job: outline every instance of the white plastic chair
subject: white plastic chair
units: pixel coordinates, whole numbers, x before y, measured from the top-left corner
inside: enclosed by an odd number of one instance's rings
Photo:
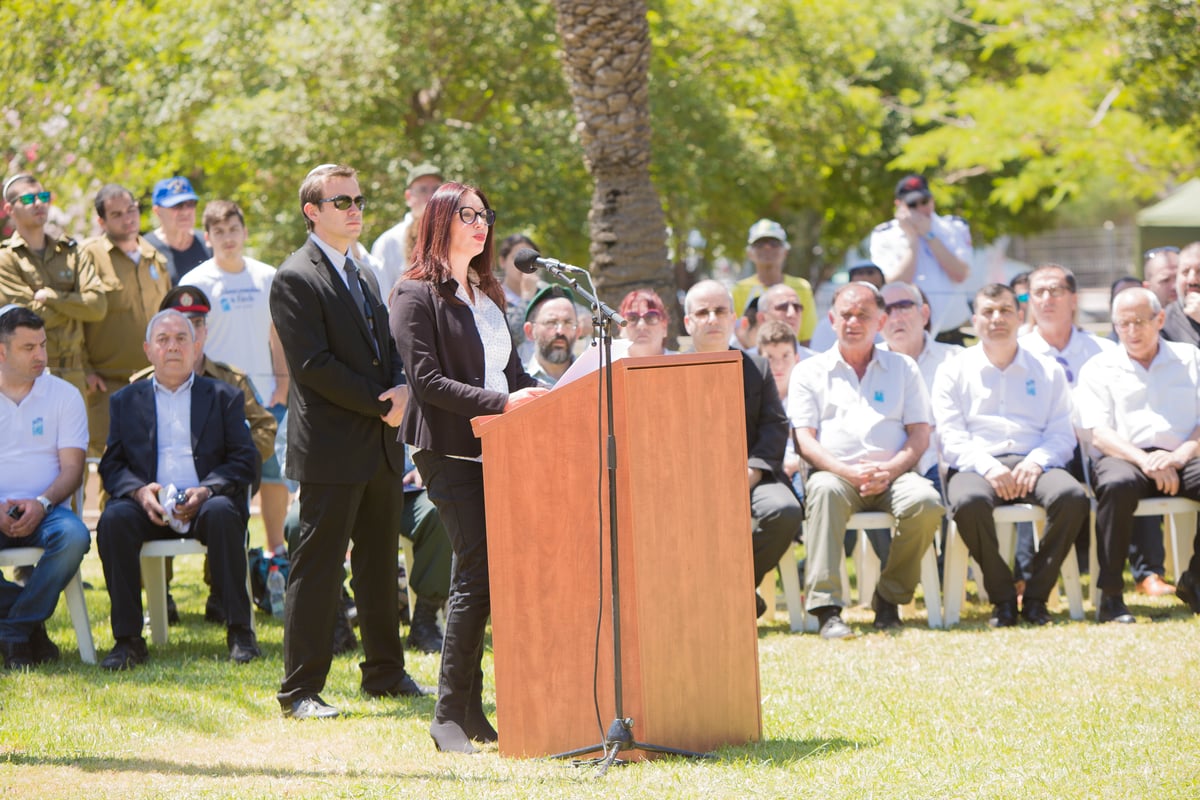
[[[799,563],[794,551],[794,546],[789,546],[778,563],[778,571],[783,588],[791,632],[799,632],[803,630],[804,618],[802,589],[799,574]],[[767,607],[765,618],[769,620],[776,616],[776,595],[775,572],[771,571],[765,576],[759,588],[759,593],[766,603]]]
[[[173,556],[205,554],[208,549],[198,540],[189,538],[177,539],[152,540],[144,543],[140,552],[140,560],[142,579],[145,589],[152,644],[165,645],[169,639],[167,613],[166,559]],[[246,592],[251,597],[249,570],[247,566]],[[251,604],[251,630],[255,629],[253,609]]]
[[[96,653],[86,606],[81,575],[78,570],[68,583],[63,592],[76,634],[81,660],[85,663],[92,664],[96,663]],[[45,551],[38,547],[20,547],[0,550],[0,567],[36,566]]]
[[[1167,571],[1176,578],[1186,569],[1192,556],[1197,514],[1200,510],[1200,503],[1184,497],[1150,497],[1140,501],[1134,512],[1134,517],[1160,516],[1164,518],[1164,537],[1168,559]],[[1089,599],[1094,606],[1098,605],[1097,582],[1099,573],[1094,505],[1090,530],[1089,569],[1091,579],[1089,587]]]
[[[943,624],[947,628],[959,622],[964,595],[969,553],[958,532],[957,527],[951,519],[948,531],[944,568],[944,596]],[[1037,526],[1045,525],[1046,511],[1038,505],[1023,503],[996,505],[992,512],[1000,552],[1011,565],[1016,556],[1016,523],[1029,522]],[[1082,587],[1073,543],[1059,569],[1068,600],[1070,618],[1074,620],[1084,620]],[[981,578],[976,583],[981,602],[989,601]]]
[[[888,529],[895,535],[896,520],[889,512],[857,512],[847,520],[846,530],[857,531],[857,542],[852,556],[855,560],[858,579],[858,604],[863,605],[869,604],[880,574],[880,562],[866,536],[866,530]],[[925,594],[929,627],[941,627],[942,623],[940,583],[937,574],[936,552],[932,543],[922,558],[921,567],[921,584]],[[818,622],[815,616],[807,614],[801,603],[802,630],[815,633],[818,629]],[[847,570],[844,558],[841,563],[842,596],[849,601],[851,594]]]

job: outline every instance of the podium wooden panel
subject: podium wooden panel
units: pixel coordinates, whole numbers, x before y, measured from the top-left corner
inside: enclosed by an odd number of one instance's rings
[[[734,352],[623,359],[613,364],[614,430],[616,434],[624,716],[634,719],[633,735],[638,742],[695,751],[758,739],[761,729],[741,355]],[[473,420],[483,447],[500,753],[507,756],[541,756],[601,743],[615,715],[607,476],[601,469],[599,427],[603,414],[600,374],[595,372],[507,414]],[[597,652],[597,615],[603,615]],[[629,751],[628,758],[646,757],[645,751]]]

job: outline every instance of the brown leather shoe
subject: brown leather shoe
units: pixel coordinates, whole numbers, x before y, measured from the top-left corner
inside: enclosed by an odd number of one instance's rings
[[[1140,581],[1136,582],[1135,587],[1136,593],[1153,597],[1159,597],[1165,595],[1176,593],[1176,587],[1168,583],[1159,575],[1153,573]]]

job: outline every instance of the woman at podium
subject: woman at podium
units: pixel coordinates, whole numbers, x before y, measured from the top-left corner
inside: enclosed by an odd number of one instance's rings
[[[498,735],[483,711],[481,659],[490,603],[481,446],[471,427],[471,417],[503,413],[546,392],[524,371],[507,329],[503,289],[494,275],[493,227],[495,214],[481,190],[452,181],[438,187],[423,214],[406,278],[397,284],[390,301],[391,329],[408,378],[411,395],[401,427],[401,439],[416,448],[413,458],[444,523],[455,554],[440,671],[438,699],[429,731],[439,751],[475,753],[473,742],[495,742]]]

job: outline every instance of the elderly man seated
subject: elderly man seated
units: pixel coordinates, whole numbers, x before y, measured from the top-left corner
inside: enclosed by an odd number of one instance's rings
[[[261,655],[251,625],[250,597],[245,589],[247,564],[245,552],[249,486],[254,478],[257,454],[245,421],[243,393],[232,385],[194,373],[197,345],[194,331],[185,314],[170,308],[154,315],[147,328],[144,350],[155,371],[152,380],[133,382],[111,398],[111,427],[98,471],[111,499],[98,520],[97,544],[112,605],[111,619],[115,645],[100,666],[110,670],[128,669],[146,661],[149,653],[141,634],[143,622],[140,583],[140,548],[146,540],[190,536],[207,545],[214,593],[220,600],[227,625],[227,645],[233,662],[246,663]]]
[[[1159,339],[1165,315],[1158,299],[1146,288],[1130,288],[1118,294],[1112,304],[1112,319],[1122,347],[1099,354],[1085,364],[1080,373],[1077,394],[1082,427],[1092,432],[1093,445],[1100,455],[1092,464],[1097,502],[1097,554],[1100,572],[1097,582],[1102,594],[1096,618],[1101,622],[1133,623],[1134,619],[1123,601],[1123,570],[1137,504],[1143,497],[1180,496],[1200,500],[1200,351],[1191,345]],[[1200,539],[1187,570],[1177,577],[1177,593],[1195,613],[1200,614]]]
[[[931,420],[927,392],[916,364],[908,357],[880,349],[873,344],[886,319],[884,298],[873,285],[854,281],[837,289],[829,316],[838,342],[835,346],[801,362],[792,372],[787,411],[795,431],[799,453],[813,468],[806,490],[806,606],[820,621],[820,635],[827,639],[846,638],[854,633],[840,616],[847,599],[841,596],[840,571],[846,522],[859,511],[887,511],[896,518],[897,531],[871,603],[875,613],[874,626],[881,630],[901,627],[898,606],[909,602],[920,576],[920,563],[944,514],[933,484],[911,471],[928,446]]]
[[[787,417],[777,392],[770,368],[764,360],[742,352],[742,367],[748,459],[747,466],[753,522],[752,539],[755,587],[759,585],[768,572],[775,567],[801,528],[803,512],[783,468],[783,462],[788,434]],[[695,284],[686,294],[684,323],[697,353],[726,351],[736,320],[731,296],[722,284],[708,279]],[[758,616],[767,610],[764,601],[756,595]]]

